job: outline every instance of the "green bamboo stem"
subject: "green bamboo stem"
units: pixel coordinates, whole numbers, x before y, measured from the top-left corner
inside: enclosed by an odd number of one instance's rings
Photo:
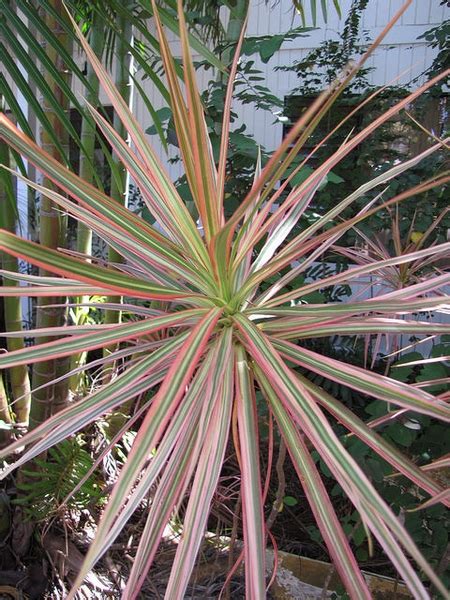
[[[86,114],[82,116],[81,129],[81,134],[80,138],[83,146],[83,151],[80,151],[80,156],[79,175],[85,181],[91,183],[95,180],[94,165],[94,157],[96,137],[96,133],[92,118]],[[101,58],[105,41],[104,35],[105,33],[104,25],[101,16],[95,11],[93,11],[91,27],[91,32],[89,40],[91,47],[97,57]],[[99,81],[91,64],[88,61],[86,78],[89,86],[85,89],[86,100],[95,107],[98,103],[99,91]],[[78,222],[77,235],[77,251],[90,256],[92,247],[92,230],[84,225],[82,222]]]
[[[9,381],[11,393],[11,398],[14,402],[12,411],[15,415],[15,421],[28,426],[31,398],[29,373],[26,365],[13,367],[9,371]],[[17,216],[17,209],[15,197],[13,190],[13,183],[11,175],[3,170],[0,179],[0,227],[12,232],[16,232]],[[22,320],[21,297],[6,297],[3,299],[5,328],[7,332],[21,331],[23,325]],[[0,253],[0,262],[3,269],[13,272],[18,272],[18,264],[17,259],[5,253]],[[7,351],[19,350],[25,346],[22,338],[7,338]],[[10,167],[10,154],[6,144],[0,144],[0,163]],[[18,285],[18,282],[3,277],[3,285],[10,286]],[[2,382],[4,397],[8,403],[6,390]],[[1,412],[6,415],[6,408],[2,408]],[[7,411],[11,418],[11,407]]]
[[[33,392],[30,416],[30,428],[34,428],[41,423],[50,415],[64,406],[68,400],[68,383],[63,381],[61,385],[50,385],[43,389]],[[50,248],[57,248],[64,239],[64,222],[57,208],[50,199],[42,196],[40,207],[40,228],[39,235],[40,243]],[[65,308],[52,308],[48,305],[60,304],[64,303],[64,298],[39,298],[37,304],[37,327],[55,327],[63,324],[65,316]],[[63,364],[52,361],[39,362],[33,367],[33,389],[51,382],[63,368]],[[43,108],[52,124],[63,147],[68,145],[68,135],[49,104],[47,98],[42,99]],[[55,18],[47,13],[45,19],[47,25],[55,37],[70,51],[71,40]],[[49,43],[45,49],[49,58],[57,67],[61,74],[69,82],[70,74],[65,68],[61,58]],[[68,100],[50,76],[46,72],[45,77],[59,103],[65,110],[69,110]],[[42,129],[41,134],[42,147],[58,160],[62,159],[46,130]],[[66,18],[64,6],[59,0],[51,0],[50,4],[62,17]],[[52,183],[48,180],[44,180],[44,186],[52,187]],[[40,274],[47,275],[45,271],[41,269]]]
[[[132,24],[120,15],[117,25],[121,35],[116,37],[116,51],[117,69],[115,79],[116,86],[127,103],[129,105],[132,97],[132,80],[130,76],[130,72],[132,65],[132,59],[128,47],[132,40]],[[117,167],[118,177],[113,177],[111,181],[111,197],[122,204],[125,204],[128,191],[128,177],[125,169],[116,156],[112,157]],[[111,438],[120,430],[127,418],[127,414],[132,405],[132,400],[121,407],[121,412],[112,413],[108,418],[108,433]],[[121,311],[105,311],[105,323],[112,324],[121,322]],[[126,140],[127,132],[119,118],[114,114],[114,129]],[[111,263],[121,263],[122,257],[114,249],[108,248],[108,258]],[[113,377],[116,366],[113,362],[103,374],[103,378],[106,382]],[[119,304],[122,300],[120,296],[109,296],[106,302]],[[105,348],[104,352],[105,356],[116,349],[116,346]],[[128,1],[125,6],[131,6],[133,1]]]
[[[225,33],[224,44],[225,44],[225,48],[221,56],[221,60],[224,65],[230,66],[233,60],[235,50],[248,10],[249,4],[249,0],[234,0],[234,2],[229,4],[230,14]],[[217,75],[217,80],[223,84],[227,83],[228,76],[225,72],[219,71]],[[219,135],[221,135],[221,131],[222,123],[217,120],[214,126],[215,132]]]
[[[116,62],[116,67],[115,84],[117,88],[126,102],[129,104],[132,96],[132,80],[130,76],[130,71],[132,64],[131,54],[129,53],[128,48],[132,40],[132,23],[123,17],[123,13],[117,18],[117,27],[120,34],[116,38],[116,46],[115,50]],[[125,204],[127,194],[128,180],[127,172],[116,155],[112,157],[117,166],[118,177],[113,177],[111,181],[111,197],[121,204]],[[121,315],[120,311],[105,311],[105,323],[110,324],[118,323],[121,319]],[[114,128],[125,140],[127,136],[127,132],[117,115],[114,115]],[[111,263],[120,263],[122,258],[114,249],[108,248],[108,258]],[[106,302],[113,303],[121,303],[121,296],[109,296]],[[128,0],[124,5],[124,9],[132,5],[132,1]],[[105,349],[105,353],[111,352],[112,348]]]
[[[0,420],[8,424],[12,424],[12,419],[9,405],[8,398],[4,384],[3,378],[3,374],[4,373],[0,372]]]
[[[83,115],[82,120],[80,137],[83,148],[80,152],[79,176],[85,181],[93,184],[95,177],[93,160],[95,151],[96,132],[91,119],[87,115]],[[97,11],[93,11],[90,38],[90,47],[100,59],[103,51],[105,30],[103,21]],[[92,255],[92,230],[78,220],[77,231],[77,252],[88,256]],[[94,106],[98,105],[99,87],[99,81],[91,64],[88,62],[86,77],[89,85],[85,92],[87,101]],[[82,389],[83,373],[78,373],[70,378],[69,383],[70,390],[74,395]],[[70,363],[70,371],[86,363],[86,352],[72,356]],[[85,308],[76,309],[77,324],[81,325],[85,322],[87,314]],[[89,297],[79,297],[76,302],[87,303]]]
[[[10,409],[9,400],[6,391],[3,379],[3,374],[4,373],[0,372],[0,420],[3,421],[6,425],[12,424],[13,421]],[[11,432],[7,429],[0,429],[0,448],[7,446],[11,440]]]
[[[237,43],[248,11],[249,4],[249,0],[235,0],[230,7],[230,17],[227,25],[226,36],[226,41],[232,43]],[[226,48],[223,59],[224,64],[228,65],[232,60],[235,49],[233,45],[231,48]]]

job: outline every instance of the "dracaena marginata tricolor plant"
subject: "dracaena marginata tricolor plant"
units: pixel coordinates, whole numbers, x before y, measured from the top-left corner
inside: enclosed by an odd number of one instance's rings
[[[6,458],[23,446],[25,451],[4,469],[4,475],[137,396],[145,398],[143,414],[133,446],[105,507],[94,540],[68,599],[73,599],[87,573],[111,545],[152,487],[152,500],[123,598],[136,598],[154,558],[166,526],[175,508],[186,498],[182,532],[167,587],[166,598],[183,598],[207,524],[208,514],[229,444],[234,444],[241,472],[243,560],[248,598],[259,599],[266,597],[265,551],[267,539],[264,512],[270,466],[263,474],[259,459],[259,429],[255,396],[263,394],[272,421],[279,429],[337,571],[352,598],[371,598],[370,593],[310,451],[314,447],[359,513],[364,526],[378,542],[416,598],[429,598],[422,576],[445,594],[445,589],[401,523],[335,434],[329,417],[343,425],[422,491],[424,497],[450,502],[437,482],[333,397],[298,373],[295,365],[397,407],[449,421],[450,411],[446,403],[423,390],[319,354],[302,346],[302,340],[324,336],[413,332],[419,334],[448,332],[449,326],[407,319],[408,314],[440,310],[449,299],[439,292],[450,276],[445,273],[369,300],[310,305],[301,300],[311,292],[448,249],[446,244],[375,261],[294,289],[285,287],[338,241],[341,235],[382,206],[390,205],[449,181],[445,174],[424,182],[378,206],[369,204],[347,221],[335,220],[343,210],[372,190],[388,185],[392,179],[440,147],[440,142],[361,186],[318,220],[302,230],[293,230],[331,168],[376,129],[444,76],[437,77],[410,94],[359,133],[353,135],[297,187],[288,188],[289,177],[278,184],[314,128],[346,84],[411,2],[406,2],[359,64],[340,76],[329,90],[323,91],[295,125],[263,169],[257,171],[252,188],[229,219],[224,217],[224,195],[232,92],[243,34],[230,69],[219,161],[214,163],[188,42],[182,4],[178,4],[185,88],[183,95],[168,43],[155,9],[155,17],[185,173],[203,229],[202,234],[125,102],[80,33],[81,41],[104,90],[129,133],[132,150],[99,113],[91,107],[92,116],[137,185],[158,227],[153,227],[66,169],[2,116],[0,136],[55,183],[55,189],[45,189],[45,195],[100,236],[123,257],[123,262],[106,267],[26,241],[4,230],[0,235],[0,249],[54,273],[59,277],[24,278],[20,294],[34,296],[122,295],[129,310],[135,299],[135,318],[119,324],[98,325],[95,329],[63,328],[34,333],[64,337],[0,356],[2,369],[114,345],[117,350],[104,361],[124,360],[125,369],[0,452]],[[17,288],[2,287],[2,295],[17,294]],[[262,291],[261,283],[275,277],[275,283]],[[41,193],[42,187],[30,181],[29,185]]]

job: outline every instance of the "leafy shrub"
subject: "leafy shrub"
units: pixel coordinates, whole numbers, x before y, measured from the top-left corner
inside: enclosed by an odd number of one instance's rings
[[[380,208],[367,205],[345,221],[338,220],[344,209],[439,149],[441,142],[365,183],[286,241],[332,168],[389,118],[398,113],[435,82],[427,83],[381,115],[320,164],[279,203],[282,194],[302,164],[277,188],[279,181],[343,88],[367,59],[375,45],[355,67],[343,74],[306,111],[261,171],[256,167],[254,184],[226,221],[224,214],[224,191],[231,99],[240,43],[230,73],[219,159],[215,165],[189,50],[182,5],[178,3],[186,95],[185,101],[161,23],[156,18],[179,146],[197,215],[192,217],[146,140],[145,135],[81,34],[80,39],[110,100],[134,143],[132,150],[97,111],[91,109],[93,118],[131,175],[159,229],[153,227],[68,171],[1,115],[0,134],[11,147],[34,163],[67,197],[52,189],[45,189],[46,196],[100,236],[123,257],[123,262],[106,267],[31,243],[3,230],[0,234],[0,248],[62,277],[26,280],[31,285],[19,288],[22,295],[123,295],[127,305],[135,301],[135,318],[119,324],[105,325],[0,356],[0,366],[4,368],[116,345],[106,362],[116,361],[124,367],[113,377],[105,378],[92,393],[55,415],[1,452],[3,458],[25,445],[26,451],[5,469],[2,476],[79,431],[86,425],[138,396],[143,401],[138,433],[106,506],[85,562],[68,598],[73,599],[81,582],[99,558],[106,552],[148,492],[153,489],[149,513],[123,597],[136,599],[174,509],[187,497],[182,531],[165,597],[183,598],[207,524],[208,511],[217,485],[228,444],[232,440],[240,464],[244,554],[247,594],[251,599],[266,597],[265,549],[267,535],[264,512],[266,490],[259,462],[257,393],[265,398],[270,422],[278,426],[336,568],[351,597],[370,599],[371,595],[313,458],[315,452],[355,507],[365,528],[375,537],[417,599],[429,597],[426,588],[407,554],[440,591],[445,589],[394,512],[338,438],[329,421],[329,414],[384,459],[392,472],[400,472],[428,495],[448,503],[439,484],[330,394],[294,370],[293,364],[381,401],[434,418],[450,420],[448,404],[418,388],[326,356],[306,347],[305,340],[336,335],[357,335],[405,332],[413,328],[416,335],[447,332],[449,326],[395,317],[440,308],[449,298],[435,293],[448,279],[447,273],[368,300],[353,302],[305,303],[311,294],[371,273],[442,252],[449,243],[412,252],[288,287],[347,231]],[[384,207],[447,182],[447,175],[426,181],[390,199]],[[69,333],[65,328],[54,328],[54,335]],[[270,278],[276,278],[269,288],[261,288]],[[41,192],[43,187],[30,181],[29,185]]]

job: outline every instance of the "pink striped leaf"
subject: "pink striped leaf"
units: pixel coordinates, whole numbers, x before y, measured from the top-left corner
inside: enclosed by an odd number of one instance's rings
[[[450,241],[437,247],[429,248],[419,251],[397,256],[370,264],[348,269],[345,272],[324,278],[319,281],[302,286],[284,294],[279,295],[273,300],[266,303],[267,306],[271,306],[278,305],[291,300],[296,300],[312,292],[325,287],[331,286],[379,271],[387,266],[398,265],[411,262],[420,258],[440,253],[444,250],[450,250]],[[270,268],[270,272],[263,269],[256,273],[248,280],[246,289],[251,289],[257,283],[275,272],[275,261],[273,261]],[[284,266],[284,258],[276,270]]]
[[[141,539],[123,596],[123,600],[135,600],[138,596],[154,557],[168,522],[177,504],[182,498],[182,493],[186,483],[191,477],[196,465],[200,448],[197,443],[198,424],[185,420],[187,426],[177,440],[171,459],[167,464],[162,474],[152,502],[144,528],[141,535]]]
[[[201,447],[211,415],[217,391],[221,386],[223,371],[227,366],[226,362],[229,352],[227,336],[222,336],[219,340],[213,344],[212,348],[208,353],[189,387],[180,405],[149,466],[145,471],[120,514],[120,519],[117,519],[109,531],[106,544],[110,544],[120,532],[120,530],[137,507],[149,488],[153,484],[158,473],[167,462],[170,454],[179,437],[186,431],[195,427],[197,431],[195,449],[197,455]],[[139,550],[147,556],[148,548],[144,547]],[[136,573],[142,576],[142,572],[139,568]],[[214,365],[217,369],[211,370]]]
[[[362,516],[366,516],[366,522],[412,591],[420,598],[427,598],[427,593],[415,570],[408,561],[398,542],[405,548],[433,582],[440,591],[446,589],[415,545],[413,540],[378,494],[367,477],[351,456],[346,452],[323,414],[309,392],[292,374],[266,336],[241,315],[235,315],[234,319],[245,339],[245,344],[261,370],[271,374],[271,385],[275,390],[286,409],[291,413],[301,428],[313,444]]]
[[[268,379],[258,367],[257,376],[259,381],[272,409],[292,460],[323,537],[332,557],[342,581],[352,597],[372,598],[338,518],[330,500],[329,496],[305,443],[294,424],[292,418],[272,388]]]
[[[156,240],[170,248],[177,249],[176,245],[141,219],[93,186],[83,180],[62,165],[30,139],[2,114],[0,114],[0,137],[28,159],[60,188],[75,198],[84,206],[88,207],[107,220],[117,226],[126,230],[132,238],[136,238],[145,243],[151,240]]]
[[[373,374],[366,370],[319,354],[286,341],[272,339],[274,346],[286,359],[307,368],[332,380],[372,396],[414,411],[420,412],[450,422],[450,408],[447,404],[436,399],[432,395],[403,383],[378,374]]]
[[[157,448],[153,453],[150,463],[144,470],[139,482],[124,503],[119,515],[110,528],[106,535],[104,545],[100,547],[95,561],[99,559],[106,549],[117,537],[131,516],[135,511],[157,479],[166,470],[178,469],[176,460],[172,466],[171,453],[190,440],[188,433],[195,430],[195,436],[191,454],[192,457],[197,457],[202,445],[204,434],[201,424],[202,410],[206,406],[200,401],[208,392],[206,383],[208,374],[213,364],[213,352],[209,352],[189,385],[182,402],[177,409],[172,421]],[[144,568],[148,564],[149,556],[156,552],[157,547],[149,547],[140,544],[136,558],[138,568],[129,581],[133,581],[133,577],[142,577]],[[196,461],[189,468],[191,473],[186,477],[180,469],[180,474],[185,482],[190,481]],[[180,488],[178,493],[182,496],[185,483]],[[210,405],[206,402],[207,414]]]
[[[245,555],[244,559],[247,594],[253,598],[263,598],[265,594],[265,539],[260,467],[259,462],[259,453],[257,415],[253,385],[247,357],[244,348],[236,346],[236,406],[239,437],[240,464],[242,476],[241,485],[243,516]]]
[[[170,427],[167,431],[137,485],[126,502],[120,514],[108,532],[104,545],[100,548],[96,561],[115,539],[131,515],[137,508],[150,487],[154,484],[157,476],[163,472],[144,530],[142,541],[139,545],[127,588],[129,594],[139,589],[140,582],[144,578],[156,552],[162,533],[171,513],[176,500],[182,497],[194,471],[205,434],[205,422],[202,426],[202,417],[206,416],[206,426],[209,421],[211,405],[209,401],[214,390],[208,384],[208,375],[214,362],[215,350],[209,352],[190,385],[182,402],[178,408]],[[208,397],[206,403],[201,402],[205,393]],[[166,485],[174,486],[169,493]],[[176,454],[168,461],[172,451]],[[178,480],[180,485],[174,484]],[[201,414],[206,409],[206,414]]]
[[[107,287],[93,286],[89,286],[81,284],[77,285],[64,285],[65,279],[60,279],[62,285],[48,286],[44,285],[34,286],[29,285],[25,286],[0,286],[0,297],[57,297],[87,295],[109,295],[115,292]]]
[[[101,237],[108,240],[111,245],[115,246],[119,253],[123,255],[125,250],[142,265],[142,262],[151,267],[150,274],[155,270],[163,280],[165,286],[177,289],[179,285],[172,277],[168,277],[168,273],[173,273],[186,280],[195,282],[200,281],[197,285],[207,291],[211,291],[199,277],[199,267],[195,270],[176,252],[160,241],[147,238],[145,244],[140,243],[140,240],[130,236],[130,232],[114,227],[104,219],[87,209],[81,207],[72,201],[57,193],[17,174],[20,179],[26,182],[29,186],[55,202],[69,213],[94,231]]]
[[[418,507],[409,511],[414,513],[414,511],[421,510],[432,507],[439,503],[441,503],[447,506],[450,506],[450,489],[447,488],[428,500],[423,503]]]
[[[431,477],[426,476],[421,467],[418,466],[380,435],[375,432],[360,419],[349,409],[331,395],[301,375],[297,374],[297,376],[305,387],[317,400],[321,404],[332,414],[352,433],[357,436],[365,443],[396,469],[428,493],[435,497],[441,493],[441,486]]]
[[[16,468],[66,438],[108,411],[159,383],[166,372],[169,358],[173,356],[179,344],[185,340],[186,334],[175,338],[120,375],[107,385],[75,404],[66,408],[53,416],[46,421],[6,448],[0,451],[0,457],[5,457],[15,450],[36,442],[22,457],[9,466],[0,476],[2,479]]]
[[[103,545],[108,532],[123,504],[123,499],[127,497],[151,452],[161,438],[165,429],[183,396],[185,387],[189,382],[195,370],[212,332],[220,316],[220,309],[213,309],[204,316],[192,330],[186,341],[182,345],[177,357],[172,363],[164,380],[156,395],[135,439],[126,464],[122,470],[99,524],[95,539],[91,545],[79,574],[69,595],[67,600],[73,600],[76,591],[93,565]]]
[[[195,80],[190,54],[186,50],[187,34],[182,7],[178,3],[178,17],[181,25],[180,30],[183,55],[183,61],[187,98],[187,106],[184,99],[178,79],[174,62],[166,36],[156,7],[156,3],[152,2],[165,72],[170,93],[171,107],[187,180],[208,240],[212,232],[216,231],[218,226],[218,213],[217,206],[213,207],[213,201],[217,175],[213,161],[202,107]]]
[[[308,240],[325,226],[330,223],[346,209],[363,196],[376,187],[384,185],[397,176],[420,163],[421,161],[441,148],[442,144],[439,143],[425,150],[418,155],[395,166],[378,176],[363,184],[324,215],[308,227],[297,236],[298,242]],[[256,221],[252,229],[254,236],[249,240],[253,246],[273,227],[275,223],[283,223],[285,219],[284,215],[289,207],[293,207],[311,193],[306,191],[310,189],[309,178],[299,186],[294,189],[280,208],[263,223],[261,220]],[[312,190],[316,190],[321,181],[319,178],[312,188]],[[270,204],[265,209],[265,216],[269,216],[269,212]],[[243,248],[243,252],[247,249]]]
[[[303,318],[321,318],[325,320],[343,316],[375,313],[388,314],[409,314],[423,312],[450,310],[450,296],[436,296],[412,299],[407,302],[393,299],[390,294],[384,295],[358,302],[315,304],[301,304],[288,308],[250,307],[245,312],[253,319],[253,315],[266,319],[274,317],[289,317],[294,326]],[[415,285],[408,288],[411,295],[413,295]]]
[[[28,347],[1,355],[0,356],[0,369],[21,364],[28,364],[45,360],[69,355],[89,349],[105,347],[113,343],[143,336],[180,324],[193,318],[199,318],[206,313],[200,308],[168,314],[161,317],[150,318],[135,322],[129,322],[111,327],[106,327],[105,331],[77,336],[72,336],[68,339],[51,341],[32,347]]]
[[[440,335],[450,333],[450,325],[443,323],[433,323],[383,318],[362,318],[358,319],[326,321],[316,319],[305,319],[305,324],[299,319],[296,325],[292,324],[289,319],[285,320],[274,320],[261,324],[261,329],[281,339],[298,339],[339,335],[357,335],[387,333]]]
[[[232,345],[232,331],[228,327],[223,336],[222,353],[226,353],[225,364],[225,371],[219,369],[211,375],[217,378],[217,374],[223,375],[223,380],[212,386],[213,394],[211,400],[214,404],[205,434],[205,438],[199,455],[197,468],[189,495],[189,499],[184,520],[182,537],[179,543],[165,595],[169,598],[181,598],[185,593],[205,531],[211,502],[219,479],[224,458],[230,427],[233,391],[233,378],[231,352]]]
[[[81,282],[111,289],[122,295],[131,295],[142,298],[166,300],[190,297],[195,298],[199,294],[183,292],[160,286],[153,285],[149,282],[142,281],[125,275],[116,270],[100,268],[84,261],[66,256],[59,252],[49,249],[30,241],[22,239],[7,231],[0,229],[0,249],[20,258],[26,259],[30,263],[48,270],[62,276],[75,277]]]
[[[189,45],[188,30],[186,24],[182,0],[178,0],[177,3],[183,61],[184,79],[187,101],[186,105],[188,119],[185,124],[189,138],[185,140],[181,136],[179,139],[181,148],[186,141],[187,148],[182,150],[183,156],[190,151],[192,155],[195,179],[189,182],[191,191],[201,210],[200,214],[205,231],[205,237],[207,241],[218,231],[222,210],[217,193],[217,173],[205,118],[204,110],[199,91],[192,57]],[[166,64],[170,63],[162,51],[162,56]],[[162,28],[159,28],[160,40],[163,33]]]
[[[171,210],[176,212],[180,230],[186,242],[187,249],[194,252],[203,264],[208,264],[206,253],[196,226],[164,168],[157,158],[156,154],[147,141],[144,131],[115,86],[113,80],[90,47],[76,23],[72,20],[75,31],[86,54],[101,84],[102,88],[106,93],[119,117],[127,130],[133,143],[138,150],[147,169],[153,180],[153,184],[158,191],[159,197],[155,199],[159,202],[161,211],[167,210],[164,205],[170,206]],[[156,10],[154,16],[158,21],[158,11]]]

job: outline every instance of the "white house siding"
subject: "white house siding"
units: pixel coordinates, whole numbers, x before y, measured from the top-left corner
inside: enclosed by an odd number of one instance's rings
[[[436,52],[417,37],[450,16],[450,8],[440,5],[440,0],[415,0],[367,64],[375,69],[370,73],[371,82],[378,85],[390,82],[403,71],[409,70],[398,80],[402,85],[413,79],[431,64]],[[267,87],[282,99],[298,84],[295,74],[275,71],[275,66],[291,64],[304,57],[308,51],[325,40],[336,38],[343,27],[352,0],[340,0],[342,19],[338,18],[337,14],[329,0],[328,23],[323,22],[319,5],[317,28],[307,37],[288,42],[275,54],[268,64],[263,64],[255,55],[255,63],[265,76]],[[290,29],[301,25],[300,18],[293,10],[293,0],[250,0],[250,14],[248,32],[250,36],[283,33]],[[253,134],[258,143],[270,150],[277,146],[282,134],[282,127],[270,113],[256,109],[251,106],[239,106],[234,107],[239,116],[239,123],[245,123],[248,132]],[[370,0],[363,16],[363,28],[368,30],[373,40],[402,5],[404,0]],[[135,94],[135,112],[139,122],[146,128],[152,123],[144,103]],[[156,109],[164,105],[160,96],[150,81],[146,80],[143,87]],[[152,141],[163,162],[167,158],[155,135]],[[212,72],[198,76],[200,85],[205,86]],[[171,35],[173,51],[179,50],[179,42]],[[179,173],[179,167],[171,166],[170,170],[174,176]],[[308,14],[309,0],[305,0],[308,24],[312,20]],[[75,92],[82,97],[84,91],[75,84]],[[79,63],[83,65],[84,57],[80,56]],[[102,101],[107,102],[106,96],[102,95]]]
[[[420,74],[431,64],[436,52],[417,37],[450,17],[450,8],[440,5],[440,0],[415,0],[367,63],[373,68],[369,76],[372,84],[379,85],[392,81],[404,71],[408,71],[397,80],[402,84],[406,84]],[[264,64],[254,55],[255,66],[262,71],[267,87],[280,98],[289,94],[297,85],[296,74],[276,71],[275,66],[290,65],[306,56],[307,52],[327,39],[337,38],[344,25],[345,18],[351,5],[351,0],[340,0],[343,15],[340,20],[329,0],[328,22],[324,24],[319,6],[317,28],[307,36],[284,44],[268,63]],[[292,0],[250,0],[250,12],[248,28],[248,35],[253,36],[282,33],[301,25],[299,15],[294,12]],[[270,112],[259,110],[250,105],[239,106],[236,102],[233,108],[238,114],[237,126],[244,123],[257,142],[269,150],[274,149],[280,142],[282,135],[282,126]],[[375,39],[389,20],[402,5],[404,0],[369,0],[368,6],[363,15],[363,28],[369,32],[371,38]],[[138,120],[145,129],[151,125],[151,119],[145,105],[140,99],[139,94],[135,94],[134,110]],[[156,110],[164,105],[163,99],[148,78],[143,83],[143,87]],[[152,142],[162,161],[167,164],[167,156],[157,136],[152,136]],[[199,73],[199,85],[204,88],[212,72]],[[175,179],[181,172],[181,165],[167,165],[171,174]],[[169,32],[173,51],[179,54],[179,41]],[[75,93],[81,98],[84,92],[75,81]],[[311,24],[311,18],[308,12],[309,0],[305,0],[307,20]],[[84,57],[80,55],[78,60],[81,67],[84,62]],[[175,149],[171,148],[169,156],[176,155]],[[103,93],[100,100],[109,103]]]
[[[393,81],[401,72],[408,71],[397,80],[401,84],[406,84],[420,74],[431,64],[436,52],[417,37],[450,16],[450,8],[440,5],[440,0],[415,0],[368,62],[368,66],[373,68],[369,76],[371,83],[379,85]],[[297,85],[296,74],[276,71],[275,66],[288,65],[305,57],[308,52],[325,40],[337,38],[344,24],[352,0],[340,0],[343,15],[340,20],[329,0],[328,22],[324,24],[319,5],[317,28],[304,37],[285,43],[267,64],[263,64],[256,55],[251,58],[255,60],[255,66],[262,71],[267,87],[280,98],[289,94]],[[253,36],[284,33],[290,29],[301,25],[300,16],[294,12],[292,0],[250,0],[248,35]],[[251,105],[239,106],[236,102],[234,108],[239,116],[236,126],[245,123],[248,132],[254,135],[257,142],[269,150],[273,149],[279,144],[282,134],[282,125],[267,111],[257,110]],[[375,39],[402,4],[404,0],[369,0],[368,6],[363,15],[362,27],[369,32],[371,39]],[[136,93],[134,110],[138,120],[145,129],[152,124],[145,105]],[[164,106],[162,98],[149,79],[142,84],[155,109]],[[151,140],[161,159],[166,162],[168,158],[155,135]],[[199,84],[204,89],[212,72],[199,74]],[[179,54],[179,41],[169,32],[173,51]],[[179,175],[181,167],[172,165],[168,167],[174,177]],[[75,81],[75,92],[82,97],[83,91]],[[308,12],[310,0],[306,0],[307,20],[311,25],[311,18]],[[102,93],[101,100],[108,104],[107,98]],[[80,56],[79,63],[83,65],[84,57]]]
[[[369,61],[368,66],[373,68],[369,76],[371,83],[378,86],[391,81],[404,71],[408,71],[397,80],[401,84],[406,84],[426,69],[431,63],[436,53],[421,40],[416,39],[430,28],[439,24],[450,15],[450,9],[440,5],[440,0],[415,0]],[[327,24],[322,21],[319,6],[317,28],[306,37],[285,43],[267,64],[263,64],[255,55],[255,66],[261,70],[266,79],[265,83],[270,90],[281,98],[287,95],[298,85],[295,74],[276,71],[275,66],[288,65],[305,57],[308,51],[327,39],[336,39],[344,24],[345,18],[351,5],[351,0],[341,0],[342,20],[330,4]],[[284,33],[290,29],[301,25],[299,16],[293,11],[292,0],[281,0],[277,2],[261,0],[250,0],[250,14],[248,28],[248,36]],[[239,116],[238,125],[244,123],[249,133],[253,134],[258,143],[270,150],[278,145],[282,136],[282,125],[267,111],[257,110],[251,105],[240,106],[236,103],[234,107]],[[363,16],[362,28],[368,30],[371,38],[375,39],[402,4],[403,0],[370,0]],[[149,117],[144,106],[136,95],[136,116],[145,127],[149,125]],[[162,100],[148,81],[145,88],[156,108],[163,106]],[[166,156],[155,135],[152,140],[162,160],[166,161]],[[200,85],[205,86],[210,75],[211,71],[198,77]],[[180,166],[169,166],[170,173],[176,177],[180,172]],[[175,50],[178,44],[173,41],[172,45]],[[309,0],[304,3],[309,8]]]

